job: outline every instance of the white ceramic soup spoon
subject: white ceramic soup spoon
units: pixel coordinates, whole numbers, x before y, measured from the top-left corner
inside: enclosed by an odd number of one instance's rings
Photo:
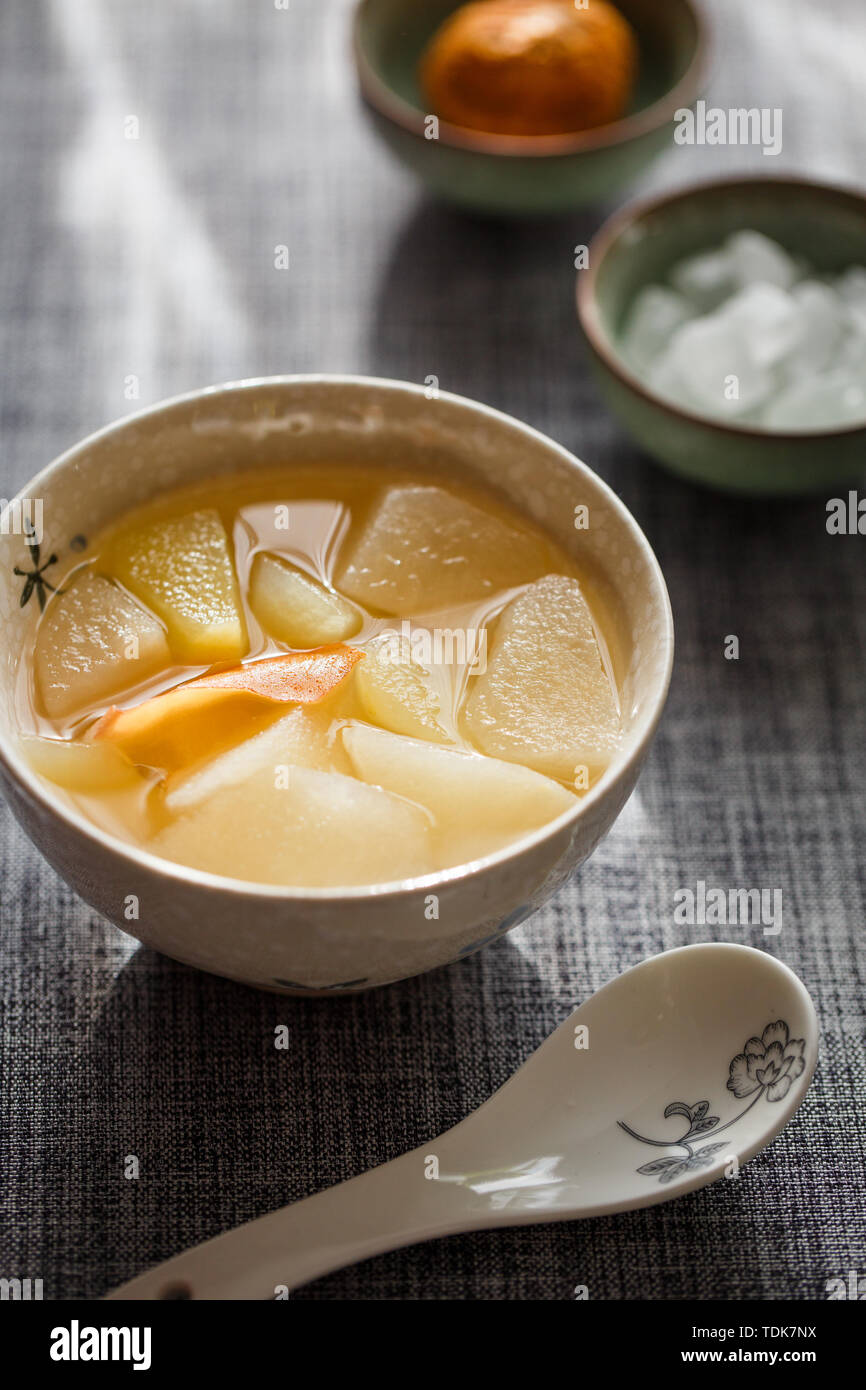
[[[508,1082],[474,1113],[438,1138],[388,1163],[195,1247],[133,1280],[108,1296],[115,1299],[273,1299],[330,1271],[401,1246],[464,1231],[588,1217],[653,1205],[730,1175],[776,1137],[803,1100],[816,1064],[818,1024],[806,988],[785,965],[761,951],[738,944],[692,945],[654,956],[609,983],[569,1016]]]

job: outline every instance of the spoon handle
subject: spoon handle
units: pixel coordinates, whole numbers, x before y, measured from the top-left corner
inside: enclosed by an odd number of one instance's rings
[[[345,1182],[241,1226],[166,1261],[107,1295],[112,1300],[204,1299],[209,1300],[272,1300],[326,1273],[404,1245],[470,1228],[475,1223],[472,1200],[462,1187],[426,1178],[427,1157],[443,1152],[440,1139]]]

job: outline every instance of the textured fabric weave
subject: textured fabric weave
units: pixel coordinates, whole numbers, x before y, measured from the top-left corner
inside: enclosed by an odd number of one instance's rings
[[[369,995],[320,1002],[272,997],[204,976],[138,948],[72,896],[0,809],[0,995],[3,1011],[0,1276],[43,1277],[46,1298],[93,1296],[192,1243],[391,1158],[459,1120],[500,1085],[573,1007],[615,974],[660,949],[724,935],[772,950],[799,972],[816,1000],[822,1033],[820,1069],[803,1109],[775,1146],[732,1180],[655,1209],[588,1222],[455,1238],[384,1257],[324,1279],[295,1295],[304,1299],[569,1299],[579,1283],[596,1299],[821,1299],[828,1279],[866,1268],[864,1233],[863,1002],[866,539],[826,535],[823,497],[785,505],[727,499],[675,482],[636,453],[597,399],[573,316],[573,257],[610,208],[509,226],[437,209],[377,144],[357,108],[348,42],[349,0],[292,0],[288,11],[267,3],[9,0],[0,17],[0,362],[1,489],[6,496],[81,435],[138,405],[221,379],[289,371],[359,371],[439,384],[509,411],[553,436],[609,479],[645,528],[671,587],[679,648],[668,712],[635,796],[595,857],[546,909],[506,939],[459,965]],[[709,6],[717,37],[709,101],[784,108],[784,152],[773,160],[750,148],[674,148],[647,173],[645,188],[660,189],[743,169],[857,181],[866,160],[861,94],[866,61],[866,11],[857,0],[729,0]],[[697,883],[783,889],[782,933],[675,925],[674,892]],[[740,661],[723,660],[725,635],[740,636]],[[289,1024],[291,1049],[274,1051],[276,1024]],[[275,247],[289,247],[290,270],[275,270]],[[123,1178],[128,1154],[141,1161],[139,1180]]]

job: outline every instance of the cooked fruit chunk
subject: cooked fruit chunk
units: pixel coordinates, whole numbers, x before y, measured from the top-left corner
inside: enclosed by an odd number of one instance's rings
[[[396,880],[432,872],[434,864],[429,850],[429,822],[422,811],[385,791],[340,774],[293,766],[286,768],[262,767],[240,783],[221,788],[158,834],[152,842],[153,850],[169,859],[208,871],[264,883],[343,887]]]
[[[360,649],[340,644],[333,644],[308,651],[284,654],[197,678],[185,684],[184,689],[214,689],[248,692],[269,700],[310,704],[317,703],[333,692],[348,676],[364,655]]]
[[[93,739],[108,742],[121,751],[132,763],[157,770],[169,775],[185,768],[190,768],[256,734],[278,717],[278,707],[248,693],[178,688],[125,710],[111,709],[93,728]]]
[[[591,778],[601,772],[613,756],[620,736],[620,720],[611,683],[604,667],[590,612],[576,579],[551,574],[530,587],[503,611],[486,672],[477,677],[466,705],[465,725],[471,739],[487,754],[527,765],[546,775],[573,782],[583,767]]]
[[[223,754],[210,760],[190,775],[177,777],[170,782],[165,797],[165,808],[173,814],[207,799],[214,793],[238,784],[254,773],[283,766],[301,766],[323,771],[351,772],[351,766],[341,746],[331,734],[330,712],[301,707],[293,709],[264,730]]]
[[[435,823],[434,843],[439,867],[465,862],[507,844],[515,837],[541,826],[575,805],[575,796],[556,783],[522,766],[397,735],[360,723],[347,724],[342,730],[343,744],[358,778],[416,802],[431,812]]]
[[[69,741],[25,735],[21,740],[22,750],[33,770],[65,789],[86,794],[111,791],[141,783],[141,776],[118,749],[109,744],[98,744],[82,741]]]
[[[455,742],[454,735],[450,730],[450,711],[446,708],[448,693],[447,671],[436,672],[412,660],[403,643],[395,636],[381,635],[366,645],[366,659],[359,665],[355,680],[356,688],[363,711],[371,721],[397,733],[438,742]]]
[[[112,741],[134,763],[173,772],[213,756],[257,733],[278,717],[280,703],[314,704],[326,698],[344,681],[362,655],[357,649],[337,645],[310,652],[287,654],[194,679],[128,709],[112,709],[94,726],[93,737]]]
[[[114,574],[164,620],[175,657],[185,664],[198,664],[239,659],[247,650],[247,638],[228,539],[219,514],[214,509],[202,509],[183,516],[134,527],[115,536],[108,561]]]
[[[455,604],[471,603],[505,589],[524,584],[544,573],[551,565],[550,549],[540,537],[517,527],[436,486],[405,486],[389,488],[343,559],[337,581],[339,590],[358,602],[388,614],[416,614]]]
[[[254,559],[250,584],[250,604],[256,617],[266,632],[279,641],[289,646],[300,649],[344,641],[358,632],[361,626],[361,615],[351,604],[285,560],[269,553],[261,553]]]
[[[164,630],[155,617],[115,584],[88,569],[79,573],[51,600],[40,623],[35,645],[35,664],[38,693],[46,715],[60,720],[77,710],[103,702],[123,689],[134,686],[171,661]]]

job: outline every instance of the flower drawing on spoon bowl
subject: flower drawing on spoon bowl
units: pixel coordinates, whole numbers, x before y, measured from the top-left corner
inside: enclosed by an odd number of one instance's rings
[[[731,1061],[727,1087],[739,1100],[763,1089],[769,1101],[780,1101],[786,1096],[793,1082],[803,1073],[805,1066],[805,1039],[790,1039],[788,1026],[783,1020],[767,1025],[760,1039],[752,1036],[746,1043],[743,1051]]]
[[[727,1089],[738,1099],[751,1098],[748,1105],[724,1124],[719,1124],[720,1116],[708,1115],[709,1102],[704,1100],[691,1104],[674,1100],[664,1109],[664,1119],[680,1114],[688,1123],[679,1139],[655,1139],[639,1134],[622,1120],[618,1126],[639,1142],[661,1148],[682,1150],[680,1154],[661,1157],[639,1167],[636,1171],[647,1176],[656,1176],[661,1183],[668,1183],[687,1172],[709,1166],[717,1154],[726,1147],[725,1142],[704,1144],[696,1149],[694,1141],[705,1135],[716,1136],[740,1120],[763,1096],[770,1102],[782,1101],[805,1068],[805,1039],[791,1039],[786,1021],[778,1020],[766,1025],[760,1038],[752,1036],[730,1063]]]

